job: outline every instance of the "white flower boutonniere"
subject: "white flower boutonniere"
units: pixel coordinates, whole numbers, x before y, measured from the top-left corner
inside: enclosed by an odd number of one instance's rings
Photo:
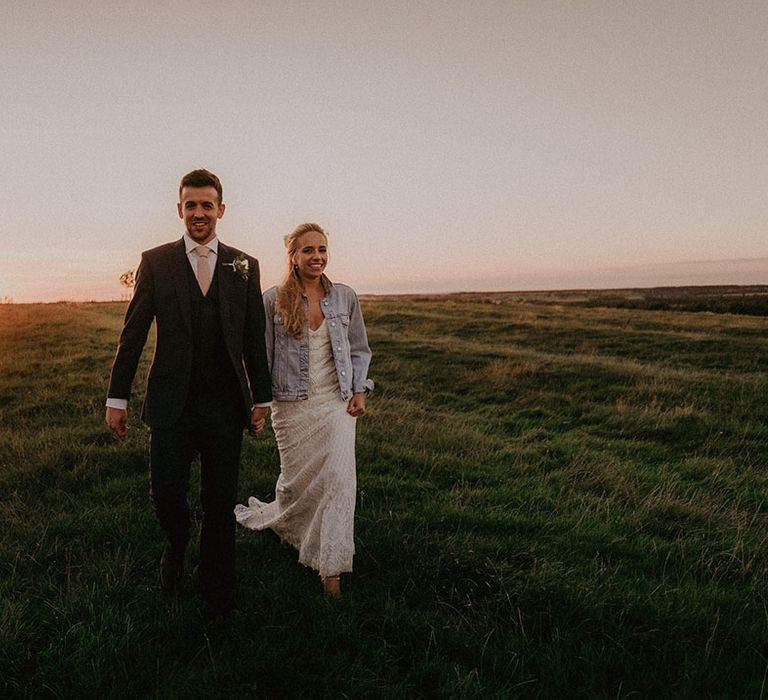
[[[223,263],[223,266],[227,266],[232,267],[233,271],[239,275],[243,279],[247,279],[248,277],[250,267],[248,258],[241,252],[231,263]]]

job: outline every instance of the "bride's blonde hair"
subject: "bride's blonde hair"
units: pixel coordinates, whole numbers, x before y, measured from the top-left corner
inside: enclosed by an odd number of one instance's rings
[[[304,234],[314,231],[323,235],[327,241],[328,235],[317,223],[303,223],[283,238],[287,253],[287,271],[278,289],[275,309],[283,319],[287,333],[297,339],[301,338],[306,320],[305,308],[303,301],[303,284],[299,276],[297,268],[293,261],[295,255],[299,247],[299,240]],[[327,289],[327,279],[323,274],[322,283]]]

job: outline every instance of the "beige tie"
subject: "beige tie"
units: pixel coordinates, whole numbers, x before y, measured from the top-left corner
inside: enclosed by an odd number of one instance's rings
[[[197,279],[201,290],[204,296],[206,294],[210,286],[211,278],[208,257],[212,250],[205,246],[196,246],[193,251],[197,257]]]

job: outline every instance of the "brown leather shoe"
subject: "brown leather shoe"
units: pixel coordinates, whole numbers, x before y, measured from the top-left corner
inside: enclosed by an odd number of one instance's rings
[[[169,544],[166,544],[160,562],[160,585],[163,591],[171,591],[175,589],[181,579],[183,570],[183,554],[179,555],[173,551]]]

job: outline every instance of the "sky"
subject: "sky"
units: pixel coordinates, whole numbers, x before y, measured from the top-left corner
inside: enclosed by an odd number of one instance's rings
[[[304,221],[316,221],[329,232],[329,276],[364,293],[446,292],[725,283],[768,284],[768,127],[768,3],[741,1],[468,0],[211,2],[164,0],[125,2],[5,2],[0,10],[0,194],[0,297],[18,302],[120,299],[119,275],[138,264],[141,251],[180,237],[184,230],[175,207],[181,175],[202,166],[221,177],[227,210],[217,229],[221,240],[259,257],[264,288],[280,281],[286,263],[281,237]]]

